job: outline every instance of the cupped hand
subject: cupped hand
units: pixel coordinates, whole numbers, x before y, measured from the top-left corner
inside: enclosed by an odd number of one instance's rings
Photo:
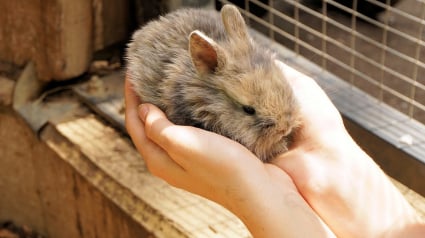
[[[141,154],[145,161],[149,170],[155,175],[163,179],[173,186],[181,188],[219,203],[237,215],[245,224],[255,237],[333,237],[333,235],[309,206],[298,192],[291,179],[283,170],[271,164],[264,164],[243,146],[223,136],[193,127],[173,125],[158,108],[149,104],[142,104],[131,88],[131,84],[127,78],[125,88],[126,110],[126,127],[137,149]],[[300,225],[304,226],[310,229],[300,229]]]
[[[299,191],[310,205],[339,237],[384,237],[399,234],[408,226],[416,222],[416,215],[412,208],[380,168],[376,164],[353,140],[345,129],[342,118],[335,107],[327,96],[314,80],[278,62],[290,83],[300,104],[302,117],[302,125],[294,139],[295,143],[289,151],[271,162],[286,171],[293,180]]]
[[[220,192],[230,193],[241,188],[245,179],[246,174],[252,174],[252,178],[265,176],[257,172],[264,166],[257,158],[246,149],[235,142],[220,135],[192,127],[174,125],[165,117],[164,113],[154,106],[149,104],[141,104],[134,94],[128,81],[126,81],[126,127],[136,147],[144,159],[150,171],[155,175],[162,178],[172,185],[198,194],[213,200],[220,200],[215,197],[222,197]]]

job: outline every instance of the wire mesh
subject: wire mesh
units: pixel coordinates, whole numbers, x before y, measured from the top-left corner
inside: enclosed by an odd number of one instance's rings
[[[425,79],[424,75],[425,71],[425,34],[424,30],[425,20],[425,2],[421,0],[292,0],[249,0],[229,1],[219,0],[219,4],[232,3],[238,5],[245,16],[249,25],[272,39],[322,67],[322,69],[332,73],[374,97],[416,120],[425,123]]]

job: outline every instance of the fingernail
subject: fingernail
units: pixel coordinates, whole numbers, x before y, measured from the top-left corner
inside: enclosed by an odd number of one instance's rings
[[[142,104],[138,106],[139,110],[139,116],[142,121],[145,122],[147,115],[149,111],[149,107],[147,105],[143,104]]]

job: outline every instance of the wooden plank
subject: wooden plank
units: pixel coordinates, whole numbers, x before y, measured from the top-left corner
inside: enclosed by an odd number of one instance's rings
[[[216,204],[197,196],[172,187],[161,180],[151,175],[146,169],[143,161],[127,139],[123,137],[116,131],[94,116],[89,116],[55,124],[50,127],[71,142],[69,145],[64,145],[63,141],[53,141],[51,136],[42,136],[47,144],[52,148],[78,172],[118,206],[157,237],[250,237],[249,233],[241,222],[233,214]]]
[[[43,217],[46,224],[48,237],[61,237],[65,238],[82,237],[87,238],[106,237],[110,238],[121,237],[153,237],[141,225],[133,220],[131,216],[124,212],[113,202],[94,186],[86,177],[81,175],[69,162],[69,160],[82,159],[84,156],[64,138],[56,132],[53,128],[48,126],[42,133],[43,139],[47,141],[49,146],[56,149],[55,152],[60,152],[59,155],[52,151],[47,153],[55,155],[47,158],[38,159],[35,163],[40,194],[44,211]],[[96,171],[94,165],[89,163],[80,163],[79,166],[87,171]],[[92,173],[91,179],[108,186],[100,174]],[[38,150],[41,153],[47,150],[41,146]],[[68,160],[63,160],[63,156],[67,156]],[[51,146],[55,145],[59,147]]]
[[[37,138],[35,133],[31,129],[11,108],[0,106],[0,222],[7,221],[12,221],[17,224],[26,226],[46,237],[72,238],[77,237],[92,238],[141,237],[145,238],[152,237],[144,228],[92,185],[72,167],[45,144]],[[48,127],[43,131],[43,135],[66,146],[66,139],[59,137],[57,133],[49,133]],[[79,155],[77,148],[74,155]]]
[[[26,124],[11,108],[0,105],[0,201],[0,221],[11,220],[18,224],[30,226],[34,230],[44,235],[46,234],[46,228],[43,218],[43,211],[37,189],[36,170],[32,162],[32,159],[40,158],[41,155],[34,149],[43,145],[34,135],[32,131]],[[43,155],[47,157],[50,155],[44,153]]]

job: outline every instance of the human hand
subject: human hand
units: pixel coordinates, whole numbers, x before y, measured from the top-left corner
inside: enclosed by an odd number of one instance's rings
[[[284,171],[271,164],[264,164],[243,146],[223,136],[193,127],[177,126],[171,123],[160,110],[152,105],[144,105],[139,108],[140,102],[134,93],[128,80],[126,80],[125,90],[126,108],[126,127],[136,147],[144,159],[150,171],[155,175],[163,179],[172,185],[197,194],[214,201],[222,205],[237,215],[245,224],[255,237],[335,237],[314,213],[298,192],[292,181]]]
[[[395,237],[406,237],[403,232],[409,232],[406,228],[418,228],[416,215],[412,208],[383,172],[367,154],[357,146],[344,127],[342,119],[337,110],[322,90],[313,79],[307,77],[278,62],[287,77],[300,104],[302,117],[302,126],[294,139],[295,143],[288,152],[280,156],[272,162],[290,175],[299,191],[310,205],[335,233],[338,237],[387,237],[391,235]]]

